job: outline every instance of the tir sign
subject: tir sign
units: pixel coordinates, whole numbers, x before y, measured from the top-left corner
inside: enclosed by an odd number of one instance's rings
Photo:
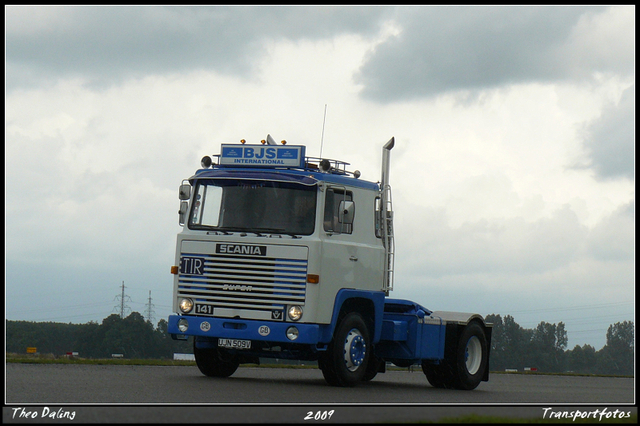
[[[180,263],[180,274],[197,275],[203,275],[204,260],[202,258],[192,257],[182,257]]]

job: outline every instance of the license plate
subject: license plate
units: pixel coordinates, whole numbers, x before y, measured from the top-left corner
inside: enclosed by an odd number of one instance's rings
[[[251,349],[251,340],[226,339],[218,339],[218,347],[237,349]]]

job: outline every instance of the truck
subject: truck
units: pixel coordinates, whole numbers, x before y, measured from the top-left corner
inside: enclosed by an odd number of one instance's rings
[[[269,135],[259,143],[222,143],[220,154],[203,156],[200,169],[179,185],[179,224],[183,227],[177,238],[173,278],[173,313],[168,318],[168,332],[174,340],[192,340],[196,366],[207,377],[230,377],[241,364],[259,364],[261,359],[315,361],[330,386],[349,387],[371,380],[392,365],[404,368],[420,364],[428,382],[434,387],[471,390],[488,379],[492,325],[477,313],[433,311],[416,302],[388,297],[394,286],[395,244],[391,187],[389,181],[390,153],[396,142],[393,137],[383,146],[381,179],[377,182],[361,179],[361,173],[343,161],[307,156],[305,145],[279,144]]]

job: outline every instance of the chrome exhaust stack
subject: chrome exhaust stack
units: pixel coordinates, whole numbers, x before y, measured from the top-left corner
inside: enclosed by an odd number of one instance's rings
[[[393,213],[391,195],[391,188],[389,182],[390,156],[390,150],[394,147],[395,140],[393,136],[383,147],[382,172],[380,187],[381,206],[379,214],[382,227],[383,234],[382,238],[385,251],[385,267],[383,279],[383,290],[387,296],[393,288],[393,277],[395,250],[393,224]]]

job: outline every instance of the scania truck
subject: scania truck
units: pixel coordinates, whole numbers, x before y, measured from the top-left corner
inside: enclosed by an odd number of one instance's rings
[[[179,186],[179,221],[183,228],[178,235],[173,274],[173,312],[169,317],[168,331],[175,340],[193,338],[193,350],[197,366],[205,376],[230,377],[242,363],[256,364],[265,359],[316,361],[328,385],[346,387],[371,380],[390,365],[408,367],[419,363],[429,383],[435,387],[471,390],[487,379],[492,328],[479,314],[430,310],[417,302],[388,297],[394,286],[395,247],[391,187],[389,182],[390,154],[396,140],[392,138],[383,146],[380,182],[366,181],[344,161],[306,156],[305,145],[277,144],[270,135],[260,143],[222,144],[220,154],[202,157],[201,168]]]

